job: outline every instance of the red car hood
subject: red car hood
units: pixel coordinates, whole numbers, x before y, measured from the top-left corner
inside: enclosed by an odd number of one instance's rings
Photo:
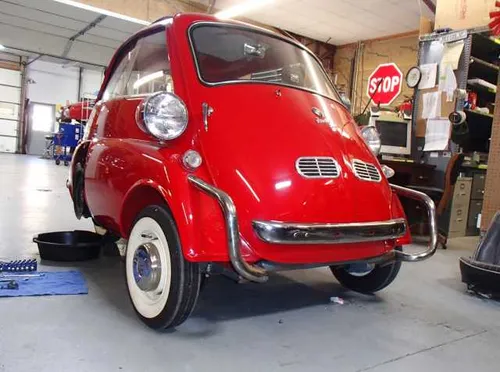
[[[207,103],[215,109],[209,120],[208,131],[201,133],[202,152],[213,183],[232,197],[236,205],[243,230],[249,227],[252,220],[271,220],[289,222],[320,223],[355,222],[386,220],[391,218],[391,191],[384,176],[380,182],[364,181],[357,178],[351,170],[353,158],[376,165],[382,175],[378,162],[360,137],[350,115],[339,103],[305,91],[291,88],[260,84],[236,84],[224,86],[207,88],[208,95]],[[337,178],[303,178],[296,169],[296,160],[301,157],[333,157],[341,167],[341,175]],[[322,117],[313,113],[313,107],[324,113]]]

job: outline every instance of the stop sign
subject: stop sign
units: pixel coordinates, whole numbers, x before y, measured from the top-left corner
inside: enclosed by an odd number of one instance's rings
[[[367,93],[368,97],[372,97],[374,103],[382,105],[390,105],[396,97],[401,93],[403,76],[402,73],[395,63],[385,63],[387,64],[382,64],[377,67],[368,78],[368,82]]]

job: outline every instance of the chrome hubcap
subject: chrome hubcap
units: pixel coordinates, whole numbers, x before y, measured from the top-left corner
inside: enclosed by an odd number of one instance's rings
[[[153,242],[147,242],[136,248],[133,259],[133,273],[136,284],[142,290],[146,292],[151,292],[156,290],[159,285],[161,277],[161,263],[158,250],[156,246]]]
[[[374,270],[375,266],[375,264],[365,263],[355,263],[353,264],[347,265],[345,269],[350,274],[354,276],[364,276],[370,273]]]

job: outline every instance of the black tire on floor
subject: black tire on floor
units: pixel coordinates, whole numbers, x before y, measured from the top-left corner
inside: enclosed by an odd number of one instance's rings
[[[331,271],[339,282],[345,287],[354,291],[366,294],[371,294],[383,289],[393,282],[399,272],[401,265],[401,261],[394,261],[394,262],[380,266],[381,265],[375,265],[374,269],[367,274],[362,276],[352,275],[343,267],[330,266]]]
[[[141,211],[135,221],[128,241],[126,257],[126,276],[130,299],[139,318],[148,326],[157,330],[163,330],[180,325],[187,319],[195,307],[199,294],[201,278],[199,264],[189,262],[184,258],[175,222],[166,206],[158,205],[151,205]],[[163,250],[164,254],[169,256],[170,264],[170,274],[168,287],[162,288],[159,295],[160,300],[153,305],[149,305],[147,296],[149,292],[141,290],[134,279],[133,266],[135,254],[141,243],[141,238],[145,232],[156,235],[154,241],[158,250]],[[163,265],[161,275],[167,276],[163,270]],[[160,263],[165,266],[165,261]]]

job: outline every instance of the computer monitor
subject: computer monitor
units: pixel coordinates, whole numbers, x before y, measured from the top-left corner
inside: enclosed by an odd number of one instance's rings
[[[411,155],[411,121],[408,121],[397,118],[378,117],[375,122],[375,125],[381,137],[381,153],[384,154],[407,155]]]

